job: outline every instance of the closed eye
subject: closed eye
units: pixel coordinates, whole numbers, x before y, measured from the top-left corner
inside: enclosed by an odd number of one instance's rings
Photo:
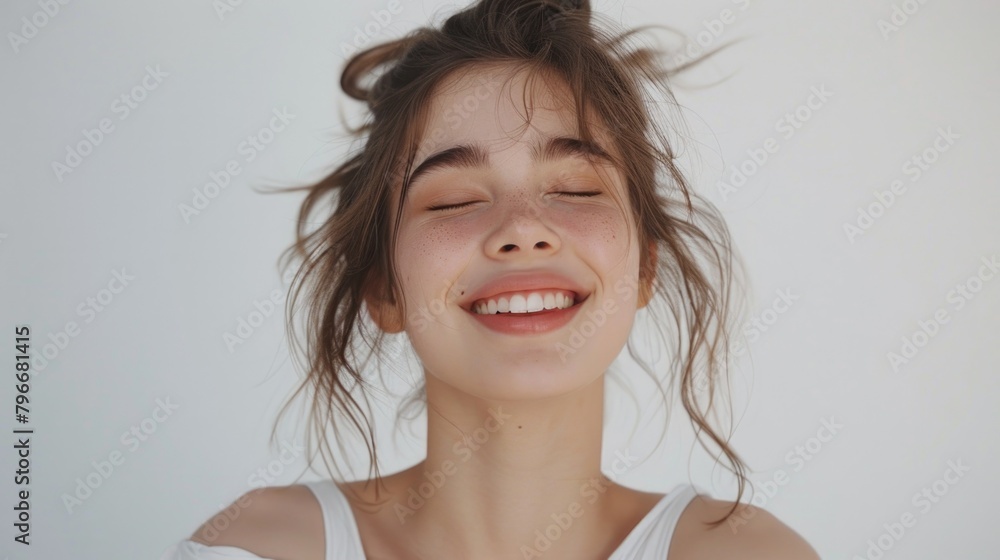
[[[465,203],[450,205],[443,205],[428,207],[427,211],[443,211],[465,207],[476,203],[475,201],[465,202]],[[557,192],[553,194],[562,195],[573,197],[593,197],[601,194],[601,191],[594,191],[572,192],[566,191],[568,192]]]
[[[428,207],[427,210],[430,211],[440,211],[452,209],[460,208],[476,203],[471,201],[465,203],[453,205],[447,205]]]
[[[554,194],[558,194],[576,197],[592,197],[601,194],[601,191],[587,191],[585,192],[558,192]]]

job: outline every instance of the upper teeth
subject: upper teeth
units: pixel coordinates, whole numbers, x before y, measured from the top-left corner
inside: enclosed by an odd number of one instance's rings
[[[570,307],[576,303],[573,295],[555,291],[547,292],[532,292],[482,300],[473,304],[473,310],[478,314],[515,313],[523,313],[539,311],[546,309],[562,309]]]

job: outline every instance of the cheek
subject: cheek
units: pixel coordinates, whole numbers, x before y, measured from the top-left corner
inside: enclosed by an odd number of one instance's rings
[[[571,252],[603,279],[603,290],[610,290],[612,285],[629,279],[638,273],[638,261],[636,253],[637,242],[631,224],[617,207],[606,205],[579,205],[564,211],[550,211],[550,221],[563,243],[571,245]]]
[[[469,232],[450,224],[440,223],[402,230],[395,259],[399,280],[406,300],[408,323],[416,317],[428,319],[428,314],[437,320],[444,309],[444,305],[454,303],[462,294],[464,287],[456,284],[474,252],[474,239]]]
[[[625,221],[624,217],[615,207],[593,206],[576,208],[563,212],[556,211],[551,213],[553,223],[564,236],[563,241],[573,243],[580,254],[624,256],[628,243],[629,226]]]

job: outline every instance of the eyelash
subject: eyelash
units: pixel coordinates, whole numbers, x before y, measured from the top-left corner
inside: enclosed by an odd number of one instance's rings
[[[575,197],[592,197],[601,194],[601,191],[583,191],[579,192],[558,192],[554,194],[565,195]],[[426,209],[430,211],[442,211],[461,208],[476,203],[473,201],[454,205],[435,206]]]

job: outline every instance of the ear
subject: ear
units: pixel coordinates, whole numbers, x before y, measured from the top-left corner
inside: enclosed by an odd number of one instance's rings
[[[637,303],[637,309],[644,308],[653,297],[653,288],[656,272],[656,266],[658,261],[657,250],[657,245],[655,241],[651,241],[648,248],[647,259],[645,264],[640,266],[640,291]]]
[[[391,302],[385,297],[374,292],[381,291],[373,288],[367,291],[364,298],[369,314],[374,322],[380,329],[389,334],[395,334],[404,330],[404,322],[398,305]]]

